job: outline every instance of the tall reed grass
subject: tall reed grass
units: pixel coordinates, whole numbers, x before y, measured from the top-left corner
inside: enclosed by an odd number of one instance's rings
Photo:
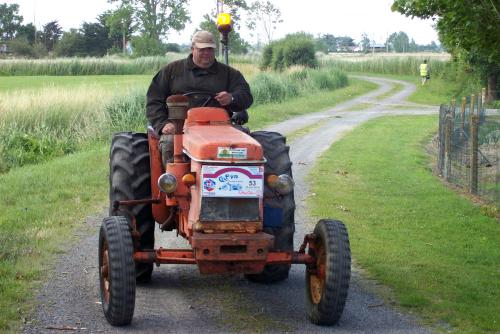
[[[66,58],[44,59],[16,59],[0,60],[0,76],[39,76],[43,75],[52,76],[74,76],[97,75],[120,75],[143,74],[153,74],[173,60],[183,58],[187,56],[186,54],[174,53],[169,53],[165,56],[143,57],[132,59],[116,57],[92,58]],[[230,64],[239,69],[239,67],[246,69],[254,68],[257,69],[253,64],[257,64],[259,60],[256,55],[252,55],[244,56],[240,55],[230,56]]]
[[[91,141],[107,138],[111,132],[120,129],[134,129],[145,126],[145,120],[143,115],[145,94],[144,89],[129,90],[116,95],[112,91],[89,86],[76,89],[50,88],[45,88],[38,91],[15,91],[0,95],[0,173],[15,167],[31,163],[39,163],[55,157],[74,152]]]
[[[419,67],[423,60],[427,59],[430,70],[430,75],[441,77],[445,74],[449,61],[442,60],[431,58],[430,59],[415,57],[389,57],[371,58],[367,60],[362,60],[358,59],[354,60],[344,60],[324,57],[320,59],[322,66],[332,66],[346,72],[374,73],[383,74],[406,75],[412,75],[419,76],[420,72]]]
[[[67,58],[45,59],[34,60],[24,59],[18,59],[0,60],[0,76],[32,76],[45,75],[56,76],[69,75],[73,76],[84,75],[115,75],[138,74],[153,74],[172,60],[186,56],[182,54],[168,54],[168,56],[160,57],[143,57],[135,59],[128,59],[115,57],[93,58]]]
[[[308,69],[300,67],[293,68],[289,71],[281,73],[269,72],[262,72],[255,76],[251,83],[252,92],[255,104],[278,103],[290,98],[312,93],[317,91],[332,90],[346,86],[348,83],[347,76],[339,70],[329,66],[321,69]]]

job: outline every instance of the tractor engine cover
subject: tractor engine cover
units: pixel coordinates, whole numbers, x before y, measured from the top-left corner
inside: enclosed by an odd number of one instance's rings
[[[221,108],[202,107],[189,109],[184,128],[183,144],[185,152],[194,160],[200,161],[241,162],[246,161],[250,163],[262,162],[263,158],[263,151],[261,146],[255,139],[243,132],[238,130],[231,125],[229,117],[226,111]]]

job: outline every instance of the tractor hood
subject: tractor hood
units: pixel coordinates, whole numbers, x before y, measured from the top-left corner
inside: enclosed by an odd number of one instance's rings
[[[193,108],[188,111],[188,116],[185,123],[184,129],[183,144],[185,152],[192,158],[198,160],[237,162],[252,161],[257,161],[261,162],[263,159],[263,151],[261,146],[255,139],[233,127],[225,110],[220,108],[200,107],[202,108]]]

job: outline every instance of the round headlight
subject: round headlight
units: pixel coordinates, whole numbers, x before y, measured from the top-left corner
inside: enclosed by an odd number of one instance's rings
[[[278,176],[276,175],[271,175],[267,178],[268,184],[269,186],[279,192],[280,194],[285,195],[293,191],[294,185],[295,185],[293,180],[289,175],[285,174],[282,174]]]
[[[168,194],[172,193],[176,190],[177,186],[177,181],[176,177],[172,174],[168,173],[164,173],[159,177],[158,182],[158,186],[161,191],[166,193]]]

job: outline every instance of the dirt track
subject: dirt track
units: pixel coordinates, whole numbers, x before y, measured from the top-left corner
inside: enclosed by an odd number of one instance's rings
[[[305,315],[304,266],[294,266],[287,281],[267,286],[248,282],[241,276],[201,276],[195,266],[172,265],[155,268],[152,282],[145,286],[138,286],[134,319],[131,326],[124,328],[114,328],[106,322],[99,301],[97,257],[97,236],[103,213],[86,219],[87,228],[78,231],[80,241],[61,257],[38,297],[39,306],[24,330],[25,333],[61,333],[60,329],[66,327],[77,328],[79,332],[192,333],[270,332],[345,333],[428,333],[429,330],[418,325],[416,320],[393,309],[376,296],[373,289],[374,283],[363,279],[354,267],[346,309],[338,325],[334,327],[318,327],[310,324]],[[395,81],[377,78],[365,78],[378,84],[378,90],[344,103],[330,110],[292,119],[268,128],[286,134],[321,121],[320,127],[293,142],[291,146],[291,155],[294,162],[294,178],[296,182],[296,248],[305,234],[312,230],[314,222],[309,221],[304,203],[309,192],[303,178],[311,167],[311,163],[335,141],[352,128],[369,119],[386,114],[421,114],[436,113],[438,109],[406,103],[405,99],[415,88],[409,83],[396,81],[404,86],[404,90],[392,96],[382,99],[375,98],[388,92]],[[187,247],[187,243],[173,233],[157,234],[158,245],[176,248]],[[353,112],[348,109],[361,103],[370,105],[366,110]]]

